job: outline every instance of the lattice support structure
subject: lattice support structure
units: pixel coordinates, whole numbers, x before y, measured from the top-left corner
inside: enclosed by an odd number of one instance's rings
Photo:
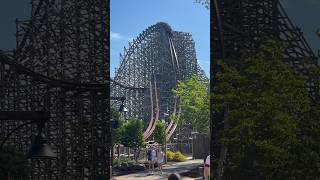
[[[239,61],[246,56],[251,54],[257,51],[263,41],[267,38],[272,38],[287,43],[288,46],[284,55],[287,60],[287,63],[295,69],[297,73],[304,75],[306,82],[306,86],[312,99],[317,101],[319,96],[319,80],[310,76],[308,69],[311,66],[318,66],[316,57],[304,38],[300,29],[293,25],[282,6],[279,0],[262,0],[258,1],[246,0],[220,0],[218,3],[220,16],[222,21],[223,37],[224,60],[227,62],[235,62]],[[224,129],[223,112],[212,112],[211,116],[213,120],[211,127],[212,131],[211,146],[217,159],[219,159],[222,151],[218,142],[220,132]],[[217,18],[212,18],[211,24],[213,28],[212,45],[213,59],[216,60],[222,57],[221,56],[218,46],[218,25]],[[306,58],[311,60],[309,67],[304,66],[303,63]],[[213,78],[211,81],[211,89],[214,90],[215,83]],[[215,68],[214,63],[212,63],[211,69]]]
[[[136,118],[145,120],[146,127],[150,119],[151,113],[150,90],[149,92],[150,83],[155,81],[157,85],[157,96],[159,99],[159,106],[160,116],[168,110],[172,113],[175,106],[175,100],[172,89],[176,87],[178,81],[183,80],[189,77],[193,74],[199,74],[201,77],[206,78],[205,74],[200,68],[197,62],[195,48],[195,44],[190,33],[188,33],[173,31],[167,23],[161,22],[147,28],[135,39],[129,45],[128,49],[124,47],[124,53],[120,55],[120,66],[117,71],[114,80],[117,82],[127,86],[142,89],[138,91],[138,90],[127,89],[115,84],[111,84],[111,90],[112,96],[126,96],[126,106],[130,110],[125,115],[126,118]]]
[[[57,153],[58,158],[54,160],[34,160],[30,161],[32,168],[32,179],[97,179],[102,178],[107,179],[110,168],[110,147],[109,98],[109,52],[107,39],[109,35],[107,26],[108,18],[108,1],[98,0],[31,0],[32,7],[31,20],[17,21],[17,47],[12,56],[1,54],[0,63],[0,111],[31,111],[44,110],[50,112],[50,119],[44,130],[49,142]],[[31,125],[15,133],[7,143],[15,146],[21,151],[27,153],[33,136],[37,132],[35,126]],[[1,121],[1,140],[11,129],[24,122],[7,121]]]
[[[243,1],[235,0],[230,1],[218,1],[223,27],[223,32],[225,56],[226,59],[237,59],[242,56],[240,55],[253,53],[260,47],[262,40],[272,37],[280,41],[288,44],[288,48],[286,49],[285,56],[288,60],[288,63],[299,72],[304,74],[308,82],[307,86],[309,91],[313,97],[319,96],[317,94],[318,87],[316,86],[317,82],[313,79],[309,79],[307,72],[302,72],[307,68],[302,66],[303,59],[307,58],[311,59],[314,65],[317,65],[317,59],[310,47],[303,36],[303,34],[299,28],[293,25],[282,6],[279,0],[266,0],[253,2],[248,0]],[[217,49],[213,49],[214,52]]]

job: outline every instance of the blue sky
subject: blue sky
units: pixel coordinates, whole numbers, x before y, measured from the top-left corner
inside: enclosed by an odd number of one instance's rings
[[[113,78],[115,68],[119,66],[119,62],[120,58],[118,54],[123,53],[123,47],[128,48],[128,42],[135,38],[146,28],[161,21],[166,22],[171,26],[173,30],[191,33],[195,42],[197,59],[200,65],[209,77],[210,61],[210,11],[200,4],[196,3],[192,0],[110,0],[110,7],[111,10],[110,15],[110,34],[111,38],[110,40],[111,48],[110,52],[111,60],[110,66],[111,70],[110,74]]]
[[[197,57],[201,65],[208,75],[209,69],[209,11],[205,9],[202,5],[193,3],[194,0],[111,0],[111,31],[115,33],[111,42],[111,75],[114,76],[114,68],[118,66],[119,58],[119,53],[123,51],[123,47],[128,45],[128,41],[137,36],[142,31],[149,26],[159,21],[166,21],[172,26],[174,30],[183,31],[192,33],[194,39],[196,44]],[[320,26],[320,0],[281,0],[290,18],[296,26],[301,27],[308,42],[314,51],[320,50],[320,40],[315,33]],[[0,50],[11,50],[15,48],[15,18],[28,19],[30,16],[30,0],[6,0],[0,1]]]
[[[320,28],[320,0],[280,0],[282,3],[289,17],[295,26],[298,26],[302,31],[306,40],[316,54],[317,54],[317,52],[320,48],[320,39],[316,34],[317,29]]]

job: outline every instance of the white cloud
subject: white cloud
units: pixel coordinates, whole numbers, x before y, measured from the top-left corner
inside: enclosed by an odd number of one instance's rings
[[[110,31],[110,39],[112,40],[116,40],[121,39],[124,37],[120,34],[115,32]]]

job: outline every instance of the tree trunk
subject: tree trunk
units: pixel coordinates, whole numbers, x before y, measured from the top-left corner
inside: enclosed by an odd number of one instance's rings
[[[140,148],[135,148],[134,151],[134,158],[136,165],[138,163],[138,159],[140,152]]]
[[[226,158],[227,152],[227,147],[224,145],[222,145],[220,153],[220,157],[218,162],[217,175],[217,180],[221,180],[223,178],[224,168]]]
[[[130,160],[130,147],[128,147],[128,157]]]
[[[136,160],[135,158],[136,162],[137,163],[138,163],[138,159],[140,154],[141,149],[139,148],[137,148]]]
[[[220,152],[220,157],[218,162],[217,175],[217,180],[222,180],[223,178],[224,173],[224,169],[226,158],[228,151],[228,147],[224,144],[222,144]],[[222,130],[227,131],[225,130],[229,129],[229,125],[228,121],[224,121],[224,129]],[[226,111],[224,115],[224,120],[225,120],[227,116],[227,112],[229,111],[229,107],[227,104],[226,109]]]
[[[134,151],[134,160],[136,164],[137,162],[137,148],[135,148]]]
[[[114,157],[114,144],[112,144],[111,151],[111,165],[113,165],[114,159],[115,155]]]
[[[120,144],[118,144],[117,147],[117,152],[118,162],[118,166],[120,166]]]

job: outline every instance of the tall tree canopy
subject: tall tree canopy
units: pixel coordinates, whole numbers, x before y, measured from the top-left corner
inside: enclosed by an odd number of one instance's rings
[[[159,120],[158,121],[157,119],[155,128],[154,133],[154,138],[156,142],[160,144],[164,144],[165,142],[165,123],[164,123]]]
[[[4,146],[0,151],[0,179],[7,179],[11,178],[16,179],[30,179],[28,178],[31,173],[31,169],[26,158],[21,152],[17,151],[15,147],[11,146]]]
[[[130,119],[125,123],[123,124],[119,130],[119,136],[121,144],[122,144],[127,147],[135,148],[139,148],[144,146],[145,145],[143,135],[143,126],[144,128],[143,122],[142,120],[134,119]]]
[[[111,119],[112,137],[113,135],[112,140],[113,145],[115,143],[121,143],[121,130],[122,132],[121,128],[124,122],[122,121],[124,120],[121,120],[119,112],[113,108],[111,108]]]
[[[182,115],[179,121],[179,124],[182,125],[186,123],[188,124],[190,123],[198,132],[208,134],[209,132],[209,94],[208,87],[209,83],[200,79],[197,75],[193,75],[190,79],[178,83],[177,88],[172,91],[178,96],[180,100],[180,106],[182,110]]]
[[[235,66],[230,66],[226,63],[218,62],[222,69],[216,76],[219,83],[216,85],[217,93],[213,94],[215,101],[213,107],[215,111],[221,112],[225,112],[224,122],[228,124],[229,128],[224,130],[220,141],[228,147],[227,165],[225,174],[235,179],[315,179],[320,178],[320,147],[319,143],[320,137],[320,115],[319,104],[311,103],[305,84],[304,77],[299,75],[285,63],[284,52],[285,46],[274,41],[268,41],[258,53],[241,62],[235,63]]]

